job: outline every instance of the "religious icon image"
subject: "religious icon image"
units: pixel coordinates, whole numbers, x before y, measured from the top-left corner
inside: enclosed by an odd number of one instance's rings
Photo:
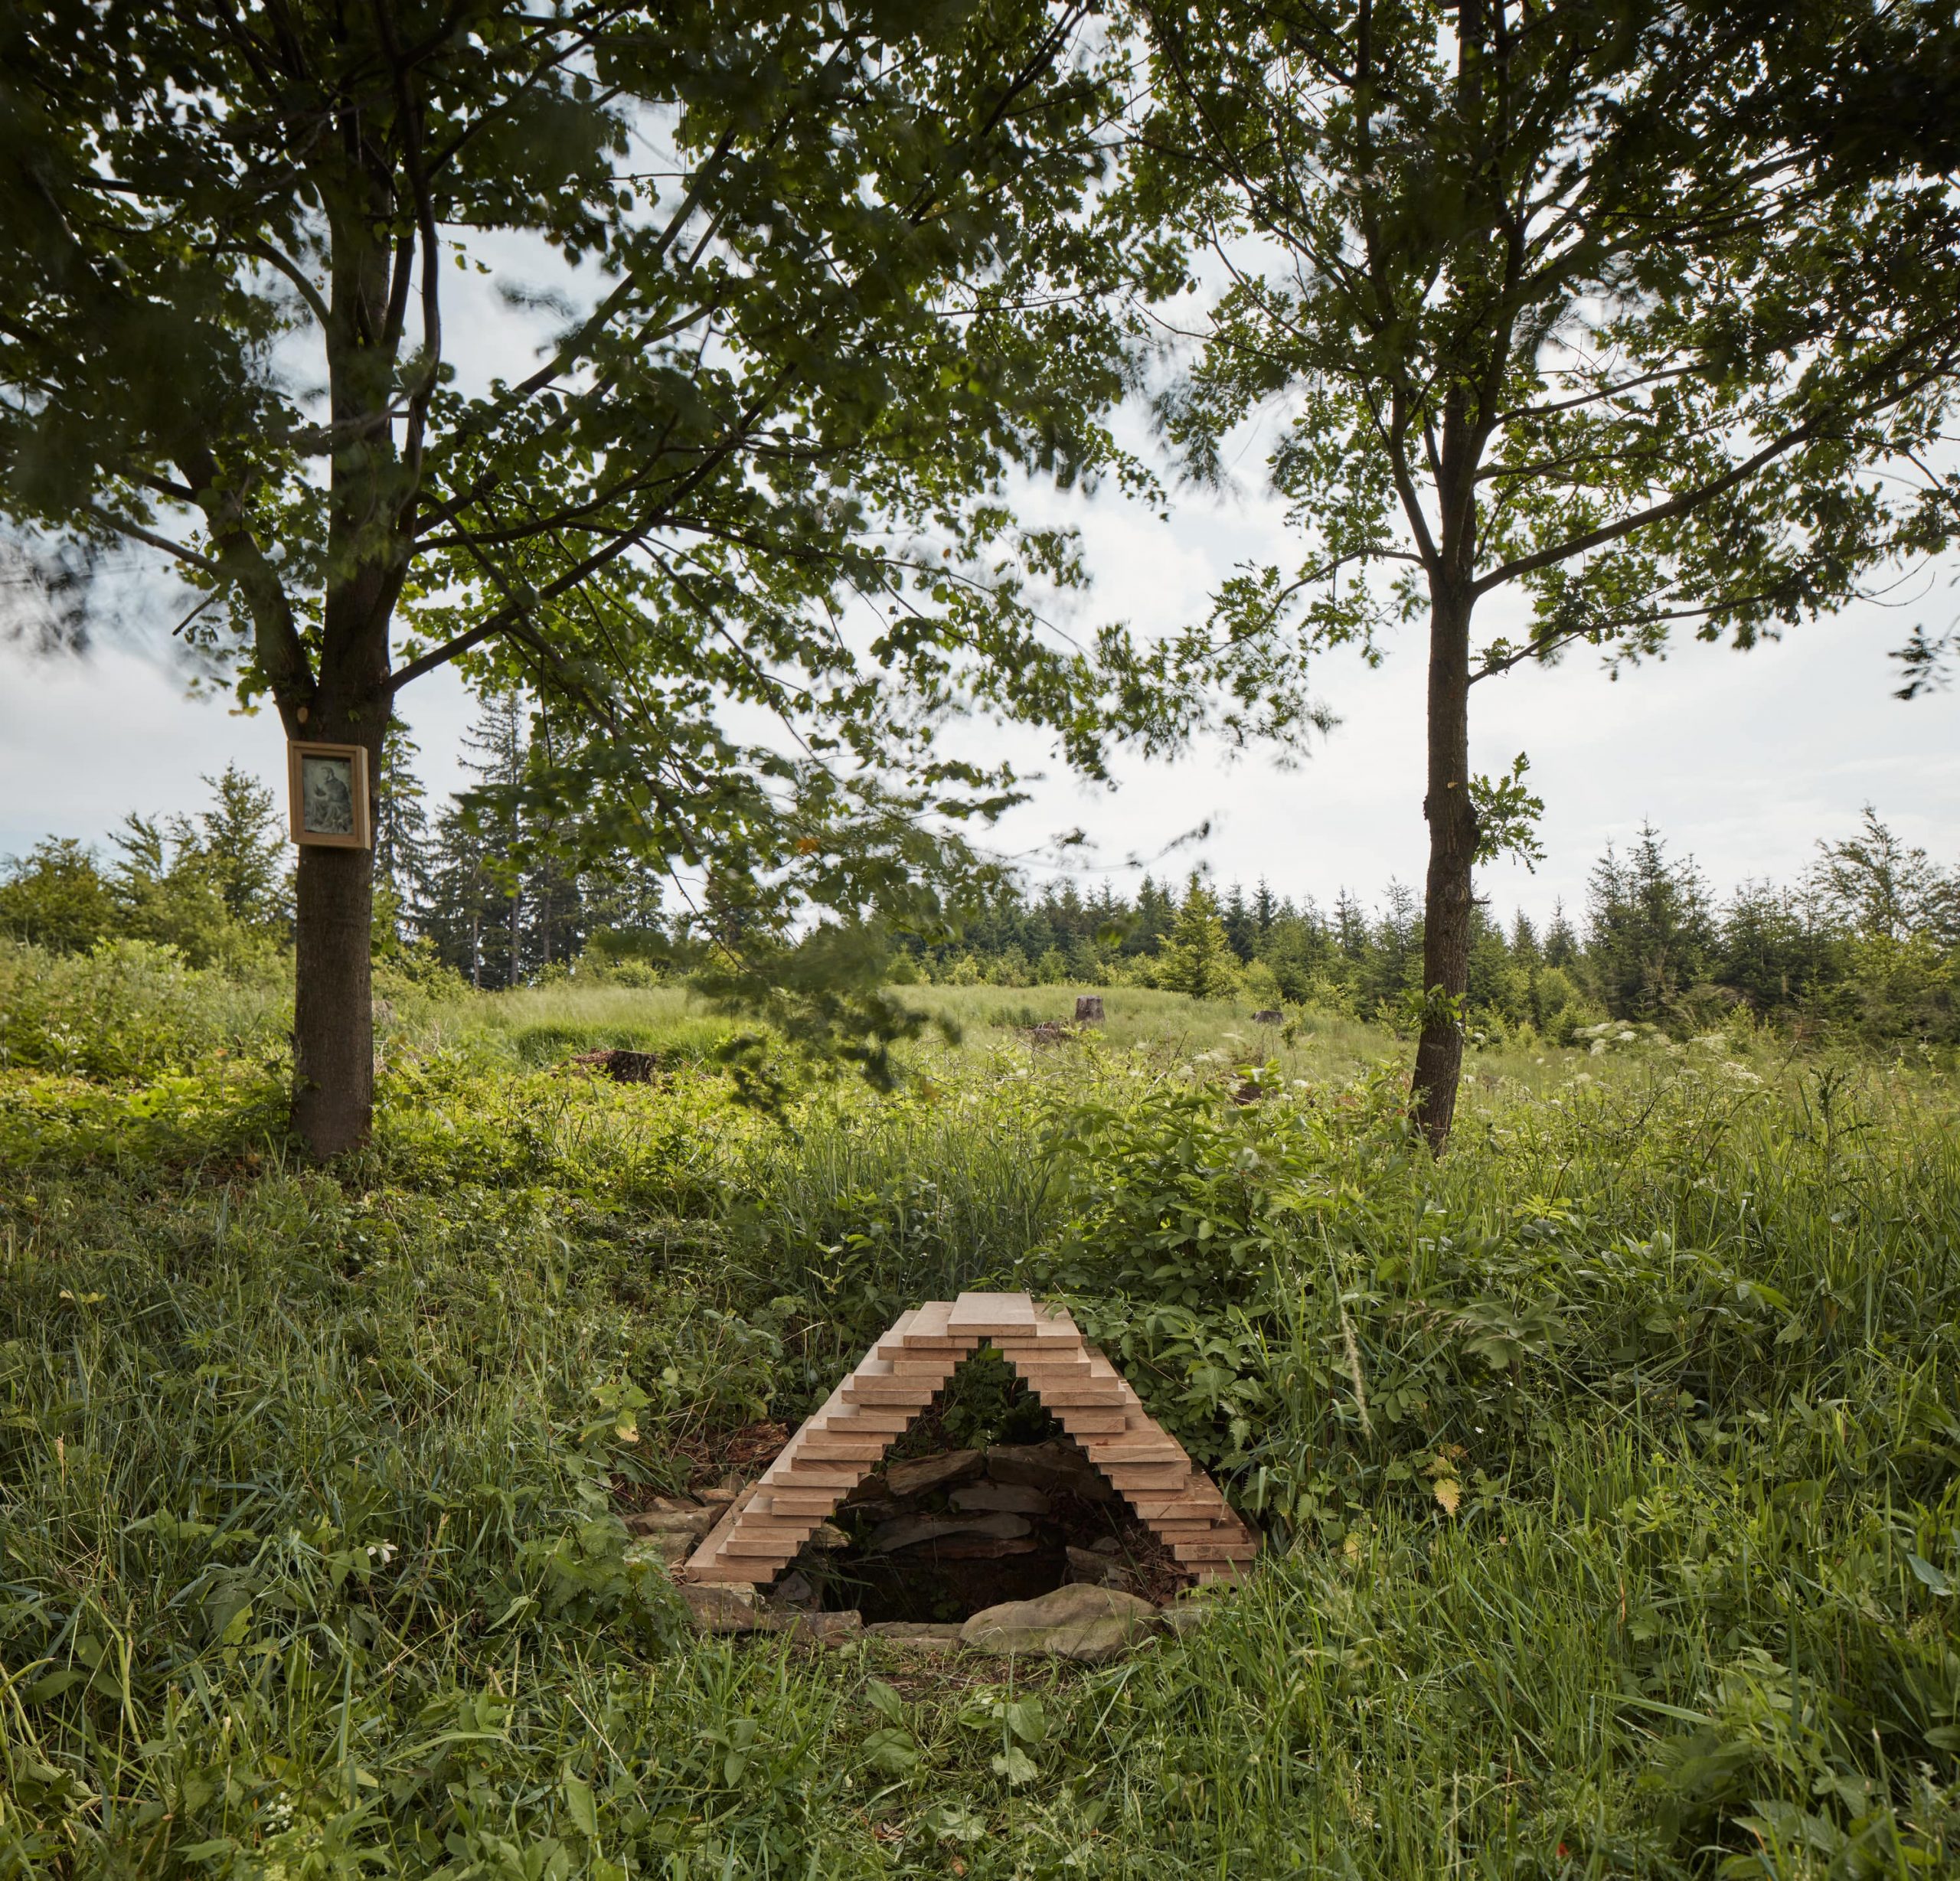
[[[354,828],[354,802],[351,783],[352,763],[346,759],[325,756],[303,756],[301,762],[302,824],[309,834],[351,834]]]
[[[365,848],[370,845],[367,754],[361,746],[296,743],[289,746],[292,840],[297,844]]]

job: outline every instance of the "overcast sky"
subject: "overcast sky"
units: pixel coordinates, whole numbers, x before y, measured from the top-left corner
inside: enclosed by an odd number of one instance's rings
[[[1666,661],[1610,681],[1589,655],[1550,671],[1522,671],[1476,688],[1472,762],[1494,772],[1524,749],[1547,807],[1542,832],[1549,859],[1533,876],[1511,866],[1489,871],[1484,884],[1496,908],[1544,915],[1559,896],[1576,910],[1592,860],[1650,818],[1676,848],[1692,851],[1720,887],[1753,877],[1788,879],[1805,867],[1817,838],[1847,834],[1868,800],[1900,831],[1948,863],[1960,861],[1960,692],[1898,702],[1896,665],[1886,656],[1913,618],[1943,620],[1960,603],[1943,571],[1921,612],[1861,608],[1746,655],[1689,642]],[[1211,834],[1157,862],[1159,874],[1207,864],[1221,882],[1266,877],[1278,891],[1330,900],[1344,885],[1370,900],[1392,877],[1419,885],[1426,853],[1420,813],[1423,674],[1419,639],[1411,635],[1373,673],[1352,661],[1327,662],[1318,689],[1343,723],[1290,773],[1261,757],[1234,762],[1214,747],[1177,764],[1124,763],[1116,791],[1086,789],[1055,767],[994,838],[1004,851],[1034,854],[1060,831],[1080,826],[1105,867],[1150,854],[1208,820]],[[47,662],[0,652],[0,854],[20,854],[44,833],[100,841],[128,810],[189,811],[204,798],[201,778],[234,759],[283,792],[281,730],[271,714],[250,717],[186,696],[181,675],[133,648],[110,643],[80,661]],[[1112,497],[1080,511],[1098,583],[1092,611],[1168,626],[1200,609],[1211,586],[1246,554],[1284,555],[1283,531],[1263,503],[1182,499],[1168,526]],[[473,709],[459,686],[440,675],[419,683],[402,701],[433,792],[459,783],[456,746]],[[1008,738],[1025,766],[1042,768],[1039,744]],[[1115,867],[1112,879],[1129,886],[1141,871]]]

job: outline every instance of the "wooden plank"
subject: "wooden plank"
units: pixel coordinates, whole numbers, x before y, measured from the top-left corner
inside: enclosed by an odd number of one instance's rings
[[[1007,1354],[1014,1370],[1032,1384],[1050,1380],[1059,1383],[1093,1381],[1114,1386],[1117,1381],[1112,1377],[1099,1378],[1094,1370],[1075,1353],[1064,1351],[1038,1356]]]
[[[752,1486],[734,1500],[710,1530],[693,1555],[689,1557],[684,1572],[691,1572],[697,1566],[705,1567],[714,1560],[721,1544],[732,1531],[742,1514],[759,1492],[757,1486]]]
[[[1171,1541],[1168,1545],[1174,1558],[1181,1562],[1247,1560],[1252,1558],[1255,1552],[1247,1543],[1238,1541],[1210,1539]]]
[[[957,1355],[926,1354],[915,1356],[908,1353],[888,1360],[893,1368],[891,1376],[898,1378],[932,1379],[936,1385],[946,1382],[957,1368]]]
[[[1058,1421],[1071,1436],[1083,1437],[1119,1433],[1127,1427],[1120,1412],[1108,1409],[1075,1406],[1052,1407]]]
[[[922,1410],[936,1394],[939,1386],[932,1382],[876,1378],[858,1382],[845,1387],[851,1403],[876,1407],[906,1407]]]
[[[1187,1467],[1178,1464],[1116,1462],[1099,1467],[1112,1486],[1126,1493],[1132,1488],[1146,1491],[1183,1486],[1189,1474]]]
[[[826,1519],[838,1508],[844,1497],[820,1491],[795,1492],[778,1491],[769,1497],[769,1513],[780,1516],[799,1517],[813,1522]]]
[[[1136,1515],[1154,1527],[1162,1520],[1181,1519],[1201,1515],[1216,1521],[1226,1507],[1222,1497],[1214,1489],[1207,1494],[1195,1488],[1181,1495],[1159,1499],[1142,1491],[1130,1499]]]
[[[1027,1331],[993,1334],[988,1341],[1005,1357],[1044,1360],[1051,1357],[1074,1356],[1086,1362],[1086,1350],[1080,1334],[1071,1328],[1066,1330],[1038,1325]]]
[[[1174,1441],[1161,1435],[1148,1438],[1128,1430],[1120,1435],[1089,1437],[1083,1445],[1094,1461],[1131,1464],[1161,1463],[1189,1464],[1188,1455]]]
[[[887,1337],[912,1335],[921,1339],[943,1340],[949,1337],[949,1321],[955,1302],[933,1301],[923,1303],[910,1315],[904,1315]]]
[[[868,1471],[855,1464],[812,1458],[798,1458],[788,1465],[776,1464],[760,1478],[762,1483],[770,1487],[786,1487],[793,1482],[805,1485],[835,1484],[842,1490],[854,1487]]]
[[[858,1461],[875,1463],[890,1446],[890,1439],[884,1433],[851,1434],[848,1430],[816,1430],[810,1432],[799,1448],[798,1457],[828,1461]]]
[[[948,1314],[947,1330],[949,1335],[975,1334],[987,1338],[998,1334],[1031,1336],[1037,1321],[1032,1298],[1024,1292],[1008,1293],[962,1292]]]
[[[905,1408],[847,1405],[825,1420],[823,1429],[841,1434],[855,1432],[885,1434],[887,1443],[909,1427],[916,1414]]]

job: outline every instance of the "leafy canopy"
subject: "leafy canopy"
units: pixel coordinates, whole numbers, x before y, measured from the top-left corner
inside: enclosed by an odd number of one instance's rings
[[[1179,655],[1194,667],[1221,659],[1235,688],[1227,719],[1241,736],[1297,732],[1305,710],[1304,659],[1344,642],[1379,658],[1387,629],[1440,603],[1459,613],[1514,586],[1529,603],[1474,648],[1473,681],[1589,642],[1617,660],[1658,653],[1677,625],[1741,645],[1844,602],[1876,567],[1944,541],[1956,513],[1939,477],[1913,468],[1950,418],[1960,337],[1951,290],[1960,220],[1942,175],[1916,167],[1922,137],[1884,145],[1870,133],[1884,64],[1919,46],[1930,15],[1814,9],[1800,56],[1766,52],[1759,9],[1423,4],[1351,8],[1243,0],[1193,12],[1145,4],[1155,80],[1135,188],[1199,245],[1217,282],[1191,369],[1160,407],[1165,430],[1194,476],[1221,481],[1249,421],[1271,423],[1266,469],[1305,544],[1298,566],[1242,569]],[[1828,136],[1818,95],[1824,70],[1862,111]]]
[[[795,906],[890,903],[925,919],[932,821],[998,807],[1011,773],[942,751],[935,734],[950,708],[977,703],[1054,727],[1078,763],[1099,762],[1092,662],[1045,629],[1037,603],[1081,573],[1066,534],[1018,527],[1000,494],[1015,473],[1135,476],[1094,420],[1125,384],[1122,357],[1095,303],[1116,249],[1079,210],[1102,171],[1119,69],[1079,5],[861,1],[788,11],[752,0],[684,0],[652,10],[593,0],[365,0],[251,8],[54,0],[0,26],[0,510],[30,545],[96,554],[134,543],[167,557],[193,592],[182,635],[248,703],[270,694],[294,731],[374,736],[403,684],[447,662],[492,689],[522,684],[538,701],[531,796],[585,806],[573,827],[598,851],[629,847],[684,868],[731,855],[760,882],[778,920]],[[1125,250],[1125,268],[1156,266],[1147,240]]]

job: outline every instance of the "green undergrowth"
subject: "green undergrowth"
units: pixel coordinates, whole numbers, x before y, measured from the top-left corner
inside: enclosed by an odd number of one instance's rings
[[[0,1576],[0,1876],[1918,1876],[1960,1865],[1960,1156],[1952,1084],[1895,1065],[1773,1061],[1724,1041],[1477,1068],[1451,1156],[1435,1164],[1406,1130],[1394,1042],[1382,1034],[1264,1040],[1232,1014],[1113,1014],[1102,1042],[1031,1046],[1018,1014],[978,1012],[895,1097],[822,1092],[777,1118],[734,1105],[681,995],[616,994],[610,1007],[400,998],[385,1021],[374,1145],[332,1173],[305,1167],[284,1141],[278,997],[135,954],[80,962],[60,986],[1,981]],[[1064,1298],[1268,1538],[1259,1572],[1183,1634],[1102,1668],[915,1663],[691,1635],[658,1573],[628,1559],[619,1497],[719,1476],[745,1425],[805,1415],[905,1304],[985,1283]],[[633,1027],[665,1061],[656,1083],[616,1084],[563,1062]]]

